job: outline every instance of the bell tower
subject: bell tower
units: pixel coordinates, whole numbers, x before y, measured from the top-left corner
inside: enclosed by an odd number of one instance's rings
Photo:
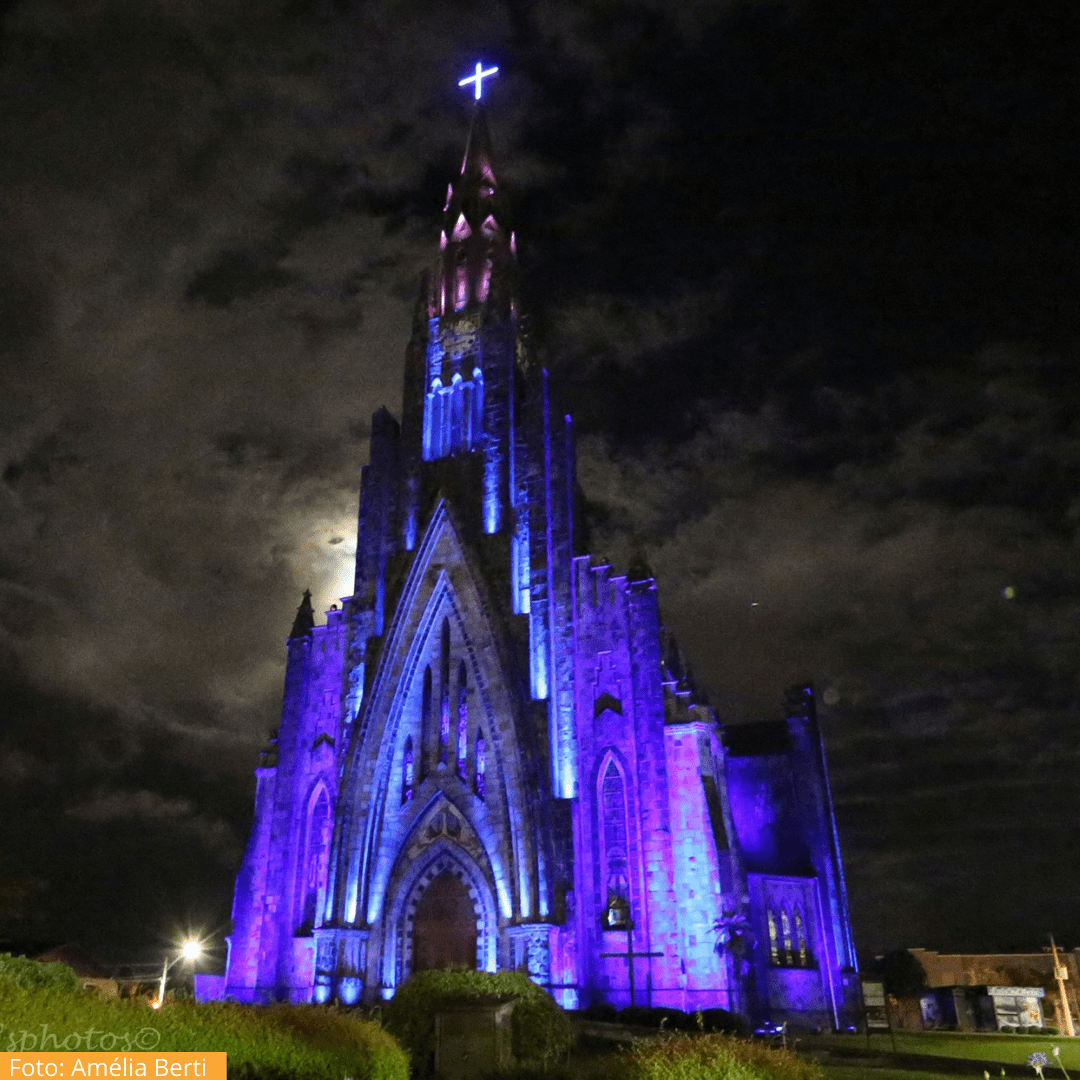
[[[429,282],[427,299],[429,334],[425,368],[423,439],[423,459],[430,461],[481,448],[484,434],[485,355],[495,324],[509,330],[516,317],[514,277],[515,239],[506,224],[506,202],[493,168],[489,134],[482,106],[477,103],[459,178],[448,190],[441,231],[439,259]]]
[[[496,172],[483,102],[475,102],[466,148],[458,176],[448,188],[440,231],[438,253],[422,289],[407,357],[402,436],[406,488],[402,519],[402,546],[409,551],[418,538],[432,480],[444,485],[449,473],[431,471],[432,464],[445,462],[458,478],[452,483],[466,495],[470,511],[478,510],[479,531],[489,535],[510,532],[512,549],[513,608],[518,614],[529,611],[527,435],[520,423],[524,399],[542,397],[546,391],[530,375],[518,308],[516,239],[510,224],[509,204]],[[489,69],[471,77],[477,81],[498,69]]]

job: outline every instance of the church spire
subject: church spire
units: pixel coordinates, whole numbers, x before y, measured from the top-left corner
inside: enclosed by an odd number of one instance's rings
[[[493,210],[493,201],[500,192],[494,169],[490,135],[483,106],[479,101],[475,106],[460,173],[456,188],[451,186],[444,221],[451,231],[459,213],[465,212],[471,224],[480,224],[480,215]]]
[[[432,314],[442,316],[484,304],[492,293],[492,275],[501,276],[504,268],[513,259],[514,239],[509,229],[507,200],[495,172],[490,136],[483,104],[477,100],[459,176],[448,189],[440,240],[441,265]]]

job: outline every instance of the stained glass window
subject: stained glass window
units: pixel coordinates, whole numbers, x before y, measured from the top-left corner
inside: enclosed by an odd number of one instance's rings
[[[782,906],[780,911],[781,921],[781,927],[783,946],[783,956],[782,961],[785,965],[789,965],[793,962],[794,952],[792,940],[791,923],[789,915],[786,906]]]
[[[609,909],[613,898],[629,899],[629,885],[626,800],[623,777],[615,761],[610,759],[602,779],[601,795],[607,898]]]
[[[767,912],[767,917],[769,938],[770,958],[771,963],[775,965],[780,965],[780,954],[778,940],[776,917],[774,911],[770,908]]]
[[[793,914],[795,937],[798,949],[798,965],[804,967],[810,966],[810,958],[808,949],[804,922],[801,907],[797,905],[794,909]]]

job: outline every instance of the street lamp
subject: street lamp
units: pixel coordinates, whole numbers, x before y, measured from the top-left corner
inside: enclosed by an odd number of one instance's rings
[[[159,987],[159,994],[157,999],[153,1004],[154,1009],[160,1009],[164,1002],[167,974],[171,967],[180,960],[194,961],[200,956],[202,947],[200,943],[192,938],[184,941],[178,955],[171,960],[166,957],[164,964]]]

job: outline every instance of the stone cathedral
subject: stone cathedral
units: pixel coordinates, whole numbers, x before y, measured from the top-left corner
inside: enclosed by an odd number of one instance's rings
[[[454,964],[484,970],[523,969],[568,1009],[600,1003],[726,1009],[757,1019],[845,1028],[857,1015],[856,965],[826,768],[811,689],[791,691],[776,722],[723,725],[689,682],[677,647],[662,627],[656,584],[645,568],[623,575],[580,549],[572,420],[554,411],[546,373],[533,356],[518,307],[516,248],[481,106],[477,103],[460,174],[448,191],[437,259],[423,285],[406,357],[401,421],[382,408],[373,417],[369,463],[362,471],[354,592],[319,625],[306,593],[288,638],[283,717],[257,771],[255,821],[236,887],[226,974],[216,991],[238,1001],[372,1002],[387,999],[413,971]]]

